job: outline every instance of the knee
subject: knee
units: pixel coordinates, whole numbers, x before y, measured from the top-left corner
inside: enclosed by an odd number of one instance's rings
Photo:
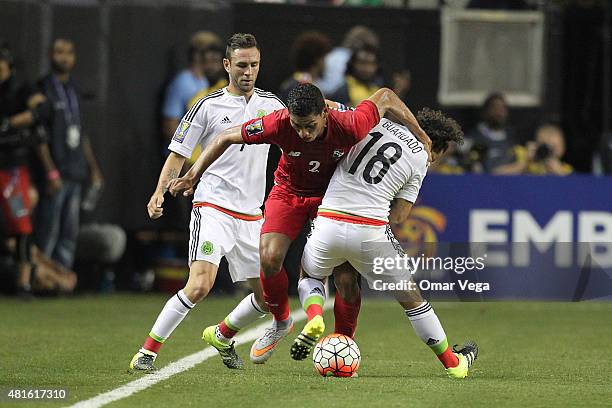
[[[207,273],[201,272],[191,271],[189,279],[184,289],[185,294],[189,299],[193,303],[197,303],[204,299],[209,293],[214,283],[214,277]]]
[[[263,246],[260,250],[260,258],[261,266],[263,271],[266,276],[275,275],[281,269],[285,254],[281,251],[277,249],[272,248],[268,246]]]
[[[197,286],[186,286],[184,290],[186,295],[192,303],[198,303],[206,297],[210,293],[210,288],[205,286]]]

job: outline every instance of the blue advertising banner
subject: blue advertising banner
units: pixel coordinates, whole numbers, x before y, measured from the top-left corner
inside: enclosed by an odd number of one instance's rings
[[[559,177],[466,175],[459,176],[427,175],[418,200],[407,222],[394,226],[397,237],[416,270],[415,277],[422,292],[469,299],[522,299],[575,300],[601,298],[612,298],[612,177],[577,176]]]

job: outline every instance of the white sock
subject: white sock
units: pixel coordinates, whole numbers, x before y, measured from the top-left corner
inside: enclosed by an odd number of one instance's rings
[[[308,277],[300,279],[298,286],[298,292],[300,301],[305,311],[310,304],[315,303],[322,305],[324,304],[326,297],[326,293],[325,288],[323,284],[320,280]]]
[[[224,320],[225,324],[231,329],[235,331],[239,331],[248,325],[265,316],[266,312],[257,304],[254,293],[251,293],[244,298],[228,315]]]
[[[418,337],[437,354],[443,353],[448,346],[444,330],[438,318],[430,304],[426,300],[422,304],[415,308],[407,310],[405,312],[411,323]]]
[[[163,308],[154,324],[150,334],[154,339],[162,342],[166,340],[181,322],[187,314],[195,305],[188,299],[183,290],[181,290],[175,295],[169,299]]]

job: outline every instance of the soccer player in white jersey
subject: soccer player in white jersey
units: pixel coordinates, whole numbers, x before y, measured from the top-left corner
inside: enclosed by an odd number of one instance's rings
[[[393,284],[407,284],[411,278],[411,270],[394,267],[387,269],[375,267],[376,259],[395,259],[401,249],[390,229],[389,222],[400,223],[406,219],[417,196],[428,167],[428,156],[423,146],[408,129],[387,119],[382,119],[366,138],[353,147],[336,169],[319,208],[312,235],[307,242],[302,259],[303,278],[299,284],[300,298],[305,309],[317,304],[321,305],[325,297],[324,279],[330,275],[335,267],[348,261],[368,282],[371,287]],[[441,324],[430,304],[421,297],[418,289],[392,292],[403,308],[417,334],[435,353],[443,364],[449,376],[453,378],[464,378],[478,353],[476,343],[468,342],[459,350],[450,348]],[[458,124],[438,111],[423,109],[417,116],[418,122],[431,139],[433,160],[446,151],[450,142],[462,142],[462,133]],[[324,330],[323,314],[319,313],[308,313],[310,320],[295,340],[290,351],[295,360],[305,359]],[[320,306],[312,309],[321,311]]]
[[[232,338],[242,328],[264,316],[267,311],[259,278],[259,239],[263,217],[260,209],[264,199],[268,145],[238,145],[230,147],[202,176],[195,193],[190,225],[189,256],[190,273],[186,286],[166,302],[142,347],[135,355],[130,363],[131,369],[148,371],[155,370],[153,364],[161,346],[195,305],[206,297],[213,286],[221,257],[226,257],[233,282],[247,281],[253,292],[244,298],[228,316],[217,325],[206,328],[203,333],[203,339],[218,350],[226,366],[235,369],[243,368],[244,364],[235,351]],[[183,117],[169,146],[171,152],[162,169],[157,186],[147,206],[149,215],[153,220],[162,216],[164,197],[169,181],[177,177],[184,162],[198,145],[204,147],[225,129],[283,108],[284,104],[273,94],[254,87],[260,65],[260,51],[255,37],[250,34],[234,34],[227,42],[224,66],[229,76],[229,85],[200,99]]]

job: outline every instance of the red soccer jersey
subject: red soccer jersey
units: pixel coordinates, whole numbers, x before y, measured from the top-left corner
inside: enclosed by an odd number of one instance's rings
[[[374,103],[367,100],[360,103],[354,111],[341,111],[330,108],[327,120],[327,125],[323,136],[311,142],[304,142],[292,127],[287,109],[279,110],[260,118],[251,120],[242,125],[242,136],[245,144],[260,144],[265,143],[278,145],[282,150],[282,155],[275,173],[275,184],[297,195],[308,197],[323,196],[330,180],[340,159],[349,151],[351,147],[363,139],[368,133],[380,120],[377,107]]]

